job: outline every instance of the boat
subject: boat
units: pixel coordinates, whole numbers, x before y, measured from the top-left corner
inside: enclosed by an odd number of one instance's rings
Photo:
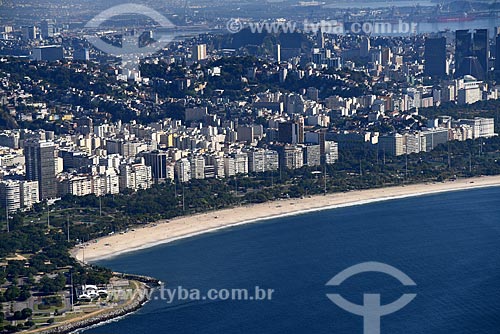
[[[438,15],[437,17],[431,17],[429,21],[432,22],[444,23],[455,22],[468,22],[473,21],[477,18],[476,15],[472,15],[465,12],[463,13],[451,13]]]
[[[439,17],[437,18],[437,22],[441,23],[456,22],[467,22],[474,21],[475,17],[469,16],[449,16],[445,17]]]

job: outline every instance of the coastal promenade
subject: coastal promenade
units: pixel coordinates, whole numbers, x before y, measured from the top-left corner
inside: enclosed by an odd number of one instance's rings
[[[31,334],[41,334],[70,333],[76,330],[99,324],[103,322],[123,316],[135,311],[140,308],[143,304],[147,302],[148,292],[150,288],[147,284],[137,281],[130,281],[133,286],[134,293],[129,300],[122,304],[117,306],[111,307],[88,313],[77,315],[72,319],[49,326],[27,331],[24,333]]]
[[[485,176],[473,178],[461,179],[453,181],[418,184],[329,194],[312,196],[305,198],[280,200],[259,204],[237,207],[176,218],[169,221],[162,221],[132,230],[126,233],[111,235],[89,243],[84,247],[75,248],[72,253],[79,261],[90,262],[111,257],[127,252],[138,250],[173,241],[238,225],[252,223],[267,219],[299,214],[314,211],[369,203],[393,199],[455,191],[494,186],[500,186],[500,176]]]

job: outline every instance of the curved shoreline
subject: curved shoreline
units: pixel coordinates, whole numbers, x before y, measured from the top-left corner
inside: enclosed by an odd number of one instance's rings
[[[485,176],[438,183],[429,183],[361,190],[323,195],[316,195],[308,198],[280,200],[258,204],[250,205],[175,218],[170,221],[162,221],[143,227],[137,228],[127,233],[109,236],[94,241],[84,248],[76,248],[71,252],[75,258],[84,262],[92,262],[118,256],[122,254],[141,250],[195,236],[237,226],[264,221],[277,218],[303,214],[312,212],[412,197],[436,194],[447,192],[500,186],[500,176]]]
[[[40,328],[35,330],[27,331],[26,333],[40,334],[71,333],[78,333],[83,330],[90,328],[94,326],[99,326],[109,321],[114,321],[135,312],[148,302],[148,292],[152,287],[145,283],[138,281],[139,285],[133,299],[125,305],[114,308],[93,312],[71,320],[50,326],[46,328]],[[137,277],[141,279],[142,275]]]

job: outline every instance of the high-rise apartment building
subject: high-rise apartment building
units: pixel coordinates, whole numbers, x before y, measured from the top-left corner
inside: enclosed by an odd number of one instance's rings
[[[55,165],[55,158],[54,154],[55,150],[54,142],[34,139],[25,141],[24,146],[24,152],[26,163],[26,179],[32,181],[38,181],[39,186],[40,198],[42,200],[56,198],[57,196],[56,172]]]
[[[436,77],[443,77],[447,75],[446,54],[446,37],[441,37],[437,38],[426,38],[425,43],[424,60],[425,58],[424,71],[425,75]]]
[[[52,45],[48,46],[41,46],[34,48],[33,48],[31,56],[33,60],[38,61],[50,61],[50,62],[54,61],[63,60],[64,56],[64,52],[62,46]]]
[[[297,120],[278,124],[278,140],[282,143],[293,144],[304,143],[304,124],[303,120]]]
[[[379,144],[379,151],[381,151],[388,155],[397,156],[405,154],[404,149],[403,135],[396,133],[392,134],[379,137],[378,146]]]
[[[164,182],[167,180],[173,180],[174,177],[172,164],[170,163],[170,159],[167,152],[159,151],[153,151],[144,153],[145,164],[151,167],[152,171],[152,176],[155,183],[159,183]]]
[[[203,60],[207,58],[207,49],[206,44],[200,44],[193,46],[192,57],[192,59],[195,61],[199,61]]]
[[[42,38],[49,38],[54,37],[55,29],[55,23],[53,20],[47,19],[48,20],[43,20],[40,27],[41,29],[41,34]]]
[[[455,76],[458,77],[466,75],[472,75],[480,79],[485,79],[488,71],[489,46],[488,31],[487,29],[478,29],[474,31],[464,30],[457,30],[455,34]]]
[[[496,37],[495,54],[495,65],[494,63],[495,73],[497,78],[500,77],[500,35],[499,33]]]
[[[297,169],[303,167],[304,162],[303,151],[302,147],[298,146],[290,145],[285,145],[280,151],[280,168]]]

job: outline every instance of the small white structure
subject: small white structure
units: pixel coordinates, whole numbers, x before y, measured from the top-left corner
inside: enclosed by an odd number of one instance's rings
[[[78,294],[78,300],[83,301],[90,301],[94,299],[96,299],[100,297],[105,297],[108,295],[108,291],[106,289],[100,288],[99,288],[95,285],[83,285],[81,288],[81,293]]]

